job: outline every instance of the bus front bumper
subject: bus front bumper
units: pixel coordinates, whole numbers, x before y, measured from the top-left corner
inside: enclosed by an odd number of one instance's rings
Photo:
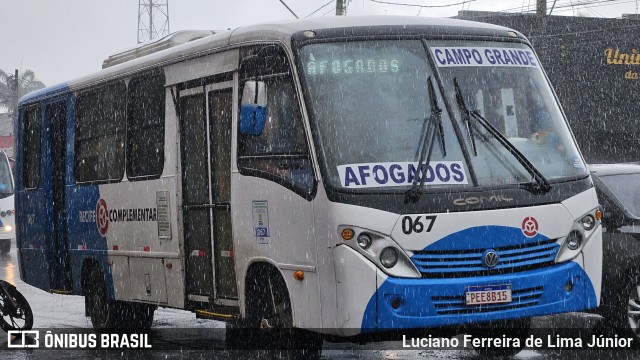
[[[471,323],[530,317],[585,310],[597,307],[598,302],[594,288],[582,267],[575,260],[542,269],[512,274],[467,278],[425,279],[404,279],[387,277],[377,270],[377,275],[379,287],[367,305],[362,321],[362,332],[372,332],[389,330],[461,325]],[[485,286],[487,285],[509,285],[512,292],[512,301],[507,303],[479,305],[465,305],[465,292],[469,286]]]

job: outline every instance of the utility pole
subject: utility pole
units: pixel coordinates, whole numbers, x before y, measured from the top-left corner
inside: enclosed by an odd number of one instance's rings
[[[546,16],[547,12],[547,7],[546,0],[537,0],[537,5],[536,10],[537,8],[536,14],[540,16]]]
[[[346,8],[347,6],[346,1],[348,0],[336,0],[336,16],[346,16]]]
[[[168,0],[139,0],[138,21],[138,31],[137,44],[162,37],[170,33],[169,24]]]
[[[19,99],[19,70],[15,68],[14,75],[14,105],[14,110],[12,115],[11,116],[12,123],[10,128],[14,129],[16,122],[17,124],[18,114],[18,106],[17,106]],[[13,129],[12,132],[13,134]]]

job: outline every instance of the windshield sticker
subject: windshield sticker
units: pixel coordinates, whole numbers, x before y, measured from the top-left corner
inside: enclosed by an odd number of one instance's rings
[[[431,51],[436,61],[437,67],[486,66],[534,67],[539,67],[536,57],[530,49],[513,48],[498,48],[476,47],[432,47]]]
[[[383,163],[370,163],[350,164],[337,166],[342,187],[355,189],[360,188],[411,186],[415,178],[418,167],[418,162],[385,162]],[[462,161],[431,161],[426,172],[424,183],[426,185],[439,185],[448,184],[463,185],[468,184],[468,180]]]

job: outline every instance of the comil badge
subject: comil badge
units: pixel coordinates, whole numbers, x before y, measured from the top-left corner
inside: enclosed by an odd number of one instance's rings
[[[539,226],[537,220],[533,217],[526,217],[522,222],[521,228],[523,233],[525,236],[530,238],[535,236],[538,232]]]

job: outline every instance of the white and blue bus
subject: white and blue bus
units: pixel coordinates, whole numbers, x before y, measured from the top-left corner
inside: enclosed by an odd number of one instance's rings
[[[0,151],[0,254],[8,254],[11,248],[11,243],[15,238],[15,221],[14,198],[14,184],[11,166],[11,160],[4,151]]]
[[[592,181],[555,95],[529,42],[519,33],[503,27],[456,20],[385,16],[317,19],[249,26],[201,37],[183,33],[184,45],[173,37],[108,58],[101,72],[32,93],[20,99],[17,130],[17,224],[21,279],[32,285],[50,292],[86,296],[86,312],[95,327],[150,326],[156,306],[191,310],[201,317],[227,320],[233,327],[303,329],[333,340],[381,338],[388,334],[440,327],[492,327],[492,334],[527,329],[530,317],[595,308],[599,302],[601,279],[601,214]],[[307,345],[317,350],[321,345],[314,336]]]

